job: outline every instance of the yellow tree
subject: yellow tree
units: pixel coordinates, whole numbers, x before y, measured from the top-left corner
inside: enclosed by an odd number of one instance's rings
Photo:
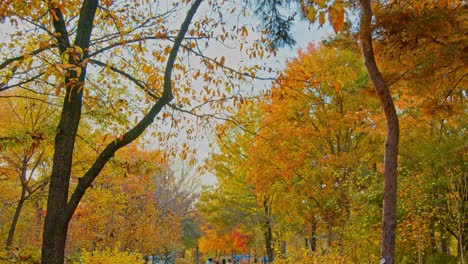
[[[219,234],[231,234],[237,230],[253,239],[248,242],[249,246],[255,250],[259,248],[257,253],[266,251],[271,255],[273,254],[272,231],[271,198],[259,191],[259,187],[247,179],[251,169],[248,163],[250,155],[249,149],[259,129],[259,119],[263,114],[255,100],[243,100],[237,111],[229,121],[217,127],[217,141],[219,148],[219,152],[212,155],[207,163],[207,169],[217,177],[218,185],[213,189],[207,189],[202,192],[198,207],[208,221]],[[230,241],[235,241],[231,236]],[[258,238],[257,233],[261,234]]]
[[[155,196],[156,188],[167,188],[168,186],[156,183],[155,172],[165,170],[161,165],[154,162],[162,160],[160,152],[148,152],[138,149],[135,145],[131,145],[123,151],[117,154],[115,161],[101,173],[106,176],[95,181],[87,196],[83,200],[70,224],[70,240],[67,244],[67,252],[74,253],[81,249],[92,250],[103,250],[118,244],[120,250],[131,249],[149,255],[154,254],[156,250],[164,251],[166,246],[179,243],[181,234],[180,229],[182,217],[177,214],[164,215],[163,211],[158,209],[158,202]]]
[[[232,12],[223,12],[224,7],[215,2],[209,2],[205,14],[195,15],[203,0],[167,2],[163,4],[158,1],[117,1],[77,0],[73,1],[35,1],[31,2],[3,1],[0,6],[0,21],[12,25],[5,36],[8,41],[1,43],[1,58],[0,69],[4,77],[0,84],[0,91],[26,89],[38,91],[39,83],[48,86],[43,91],[51,96],[58,95],[62,101],[59,123],[55,135],[54,153],[43,238],[42,263],[62,263],[69,222],[85,192],[117,150],[135,140],[157,119],[163,121],[171,120],[172,132],[186,127],[182,120],[171,119],[173,112],[168,110],[160,117],[156,118],[166,106],[188,113],[194,114],[209,107],[218,107],[225,98],[232,98],[237,86],[231,81],[255,77],[255,73],[260,67],[241,66],[234,68],[229,68],[226,56],[208,57],[205,52],[210,43],[224,43],[240,39],[242,44],[239,49],[250,57],[265,56],[265,50],[255,41],[252,46],[244,45],[249,31],[245,24],[238,23],[227,29],[222,16],[228,14],[242,14],[245,10],[244,6],[233,3],[225,6]],[[82,175],[73,191],[69,192],[76,137],[81,128],[80,121],[83,117],[108,130],[111,135]],[[174,133],[161,133],[159,140],[164,141],[170,139]],[[200,89],[193,89],[197,79],[204,84]],[[194,129],[186,129],[187,134],[194,135]],[[185,158],[187,151],[180,150],[181,156]],[[180,49],[184,49],[184,56],[178,56]],[[117,117],[112,123],[107,123],[112,116]],[[178,103],[170,104],[176,95]]]
[[[275,208],[298,208],[298,218],[302,219],[312,234],[308,235],[310,242],[318,230],[324,232],[327,238],[327,247],[331,247],[332,243],[342,244],[341,228],[343,221],[348,221],[353,207],[351,190],[358,182],[370,176],[361,172],[375,168],[377,160],[372,155],[380,148],[375,144],[381,137],[380,131],[375,129],[381,120],[375,98],[368,87],[366,74],[356,53],[357,47],[350,45],[345,49],[339,47],[340,40],[336,40],[337,44],[331,43],[317,48],[310,46],[306,51],[300,51],[298,57],[290,61],[286,70],[272,90],[271,98],[264,106],[265,112],[260,126],[262,130],[253,147],[249,149],[250,156],[249,165],[252,171],[250,178],[260,190],[271,190],[277,197]],[[372,100],[363,100],[366,96]]]
[[[53,132],[54,116],[55,106],[43,101],[44,96],[36,96],[36,100],[29,100],[27,97],[35,98],[35,94],[29,92],[25,92],[22,99],[15,100],[11,98],[7,98],[0,101],[0,112],[6,123],[0,130],[0,148],[2,151],[0,155],[0,159],[2,166],[2,170],[15,172],[17,175],[16,185],[20,187],[20,191],[15,200],[16,206],[11,220],[5,247],[9,248],[13,246],[15,232],[17,225],[21,219],[20,215],[26,203],[30,201],[34,204],[35,212],[38,217],[37,221],[41,222],[43,208],[41,196],[44,195],[45,189],[48,182],[48,176],[50,164],[51,152],[51,143],[50,136]],[[39,225],[30,225],[33,241],[39,242]]]

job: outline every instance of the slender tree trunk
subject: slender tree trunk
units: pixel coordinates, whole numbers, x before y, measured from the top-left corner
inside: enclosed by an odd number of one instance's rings
[[[317,226],[317,222],[314,216],[312,220],[311,233],[311,251],[314,252],[317,250],[317,241],[316,234]]]
[[[332,244],[333,235],[332,231],[332,227],[331,224],[327,224],[327,251],[330,252]]]
[[[282,249],[282,257],[285,258],[286,258],[287,254],[287,245],[286,241],[282,241],[281,243],[282,243],[281,247]]]
[[[6,248],[8,249],[12,247],[14,235],[21,211],[25,201],[26,194],[26,190],[23,186],[21,193],[21,196],[18,202],[15,212],[9,231],[6,243]]]
[[[435,229],[435,221],[434,217],[431,217],[429,228],[430,228],[429,232],[430,242],[430,249],[429,251],[430,255],[434,255],[434,254],[437,250],[436,242]]]
[[[31,157],[30,155],[25,155],[22,160],[21,163],[21,171],[19,175],[19,177],[21,184],[21,193],[15,212],[9,231],[6,243],[6,247],[7,249],[11,247],[13,242],[15,230],[16,230],[17,223],[22,210],[22,208],[27,197],[26,197],[28,190],[28,184],[26,178],[28,163]]]
[[[271,209],[269,205],[269,199],[270,198],[266,197],[263,202],[265,216],[264,231],[265,244],[266,248],[266,252],[270,262],[272,262],[274,259],[273,242],[271,224],[271,218],[270,220]]]
[[[360,35],[360,39],[364,63],[370,78],[374,85],[382,104],[386,119],[387,131],[385,147],[384,166],[384,197],[383,206],[382,227],[381,250],[382,263],[391,264],[395,264],[395,250],[397,195],[397,162],[399,138],[399,123],[398,118],[390,92],[378,68],[375,59],[372,44],[372,27],[371,29],[372,13],[370,0],[360,0],[361,12]]]

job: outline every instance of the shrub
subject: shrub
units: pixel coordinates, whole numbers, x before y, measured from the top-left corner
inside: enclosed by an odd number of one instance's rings
[[[7,251],[8,250],[0,250],[0,263],[10,263],[33,264],[39,264],[41,260],[41,249],[26,247],[28,248],[23,248],[11,250]]]
[[[91,251],[91,252],[84,250],[81,251],[80,262],[75,262],[75,264],[125,264],[140,264],[145,263],[142,255],[138,253],[129,251],[120,251],[117,246],[113,249],[107,248],[102,251]]]
[[[429,264],[457,264],[458,262],[458,258],[455,256],[449,254],[443,253],[435,253],[435,254],[431,256],[428,258],[426,263]]]

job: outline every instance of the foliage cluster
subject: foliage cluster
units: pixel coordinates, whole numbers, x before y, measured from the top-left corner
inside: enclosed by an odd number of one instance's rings
[[[385,133],[385,122],[378,101],[362,65],[354,33],[350,27],[342,32],[319,46],[311,46],[306,50],[299,51],[297,58],[291,59],[283,73],[261,100],[248,101],[234,113],[239,123],[218,126],[217,142],[221,149],[208,160],[208,166],[220,181],[217,188],[204,191],[199,207],[213,226],[221,233],[237,228],[250,235],[249,250],[251,254],[267,254],[279,261],[295,261],[306,252],[302,262],[320,263],[322,256],[353,263],[379,263],[379,231],[381,227],[383,164],[382,150]],[[448,262],[466,259],[468,215],[466,175],[466,71],[466,40],[462,29],[467,10],[458,3],[436,5],[420,1],[421,5],[400,0],[399,4],[376,4],[376,53],[385,81],[389,83],[401,125],[401,141],[398,168],[399,177],[396,249],[397,263]]]
[[[126,263],[131,264],[140,264],[145,263],[142,255],[138,253],[127,251],[120,251],[117,246],[113,248],[107,248],[103,250],[99,251],[90,251],[82,250],[80,254],[80,260],[75,263],[90,264],[98,263],[101,264],[116,264],[120,263],[122,264]]]

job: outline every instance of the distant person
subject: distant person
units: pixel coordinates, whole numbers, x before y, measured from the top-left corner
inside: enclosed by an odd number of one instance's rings
[[[220,262],[217,258],[215,261],[215,264],[220,264]]]
[[[206,262],[205,264],[213,264],[213,259],[210,257],[209,257]]]
[[[231,259],[229,258],[227,261],[228,264],[232,264],[233,263]]]
[[[223,258],[221,262],[222,264],[226,264],[226,259]]]

